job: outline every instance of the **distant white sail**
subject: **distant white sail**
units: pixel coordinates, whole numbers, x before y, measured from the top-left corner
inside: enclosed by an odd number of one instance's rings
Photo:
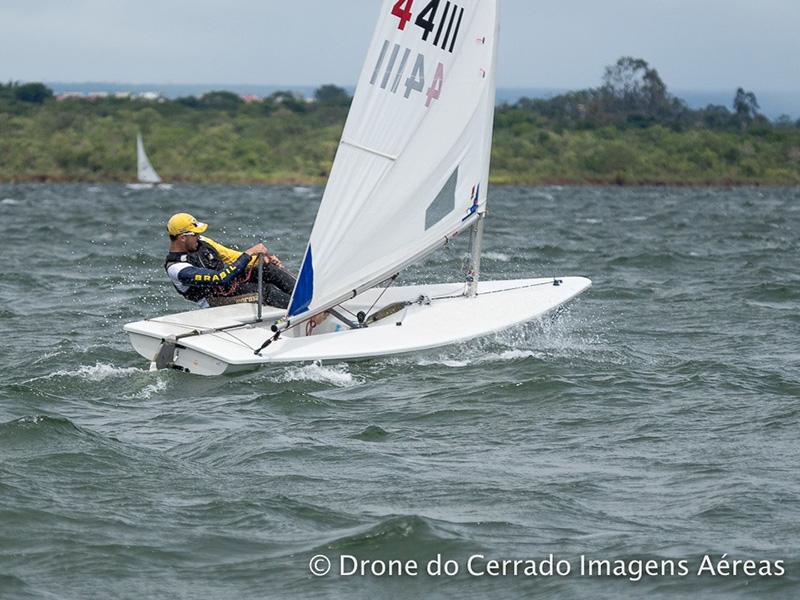
[[[162,180],[150,163],[144,149],[141,133],[137,133],[137,173],[138,181],[142,183],[155,184],[161,183]]]

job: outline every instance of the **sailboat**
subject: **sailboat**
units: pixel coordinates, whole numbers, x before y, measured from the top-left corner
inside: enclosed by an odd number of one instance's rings
[[[142,138],[141,133],[137,131],[137,175],[138,183],[130,183],[127,187],[131,189],[147,189],[157,187],[161,189],[171,189],[172,185],[163,183],[161,178],[150,163],[145,151]]]
[[[384,0],[321,203],[311,233],[288,309],[274,309],[256,304],[234,304],[137,321],[124,326],[136,351],[151,361],[151,369],[172,368],[203,375],[216,375],[255,368],[267,364],[312,361],[342,361],[417,352],[485,336],[540,317],[586,290],[592,283],[585,277],[553,277],[492,281],[480,281],[480,257],[486,210],[494,106],[499,22],[499,0]],[[464,279],[450,283],[392,286],[396,274],[469,229],[471,257]]]

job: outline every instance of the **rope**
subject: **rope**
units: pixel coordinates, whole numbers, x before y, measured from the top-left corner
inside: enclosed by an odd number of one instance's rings
[[[313,318],[311,318],[306,321],[305,334],[307,337],[312,335],[313,331],[313,330],[316,326],[316,324]]]
[[[510,291],[513,290],[550,285],[548,286],[556,285],[560,285],[561,281],[562,280],[555,279],[532,284],[521,285],[503,288],[495,290],[481,292],[479,295],[485,295]],[[466,284],[464,285],[465,291],[459,294],[434,297],[430,300],[451,299],[461,297],[465,295],[467,286]]]
[[[397,274],[388,279],[389,283],[383,290],[376,300],[374,301],[372,306],[365,312],[368,314],[372,312],[372,311],[385,293],[394,282],[398,276]]]

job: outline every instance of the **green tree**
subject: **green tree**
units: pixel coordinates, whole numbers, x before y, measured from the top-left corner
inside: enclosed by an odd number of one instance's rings
[[[9,99],[13,98],[13,83],[9,81],[8,85],[4,85],[0,82],[0,99]]]
[[[746,132],[748,126],[758,114],[759,105],[754,92],[746,92],[740,86],[737,90],[733,103],[734,110],[741,127],[742,133]]]
[[[715,105],[709,104],[706,108],[698,112],[702,119],[703,126],[713,130],[727,130],[735,127],[735,121],[728,108],[722,105]]]
[[[36,103],[39,104],[43,103],[46,99],[54,97],[53,91],[41,83],[30,83],[19,86],[16,86],[14,93],[16,99],[22,102]]]
[[[236,111],[244,102],[237,94],[227,91],[212,91],[202,96],[200,100],[200,106],[217,109],[231,111]]]
[[[303,96],[297,92],[284,90],[279,90],[270,95],[269,99],[276,104],[282,106],[295,113],[304,113],[307,109],[307,104]]]
[[[600,91],[607,109],[611,114],[625,115],[636,113],[651,117],[658,116],[668,113],[672,101],[668,93],[667,88],[655,69],[651,68],[647,62],[642,59],[630,57],[621,57],[615,65],[606,67],[603,79],[604,84]]]
[[[349,104],[351,98],[347,91],[343,88],[332,84],[328,84],[322,86],[315,91],[314,97],[317,102],[323,103],[340,105],[345,104]]]

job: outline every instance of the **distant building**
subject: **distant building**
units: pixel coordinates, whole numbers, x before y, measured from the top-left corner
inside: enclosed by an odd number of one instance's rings
[[[82,98],[84,97],[83,93],[79,92],[64,92],[66,93],[56,94],[56,100],[61,101],[69,99]]]
[[[67,92],[56,94],[55,98],[59,101],[70,99],[80,99],[93,100],[109,98],[122,99],[131,99],[136,98],[148,101],[163,102],[164,98],[160,92],[153,91],[143,92],[136,94],[129,91],[119,91],[115,92],[99,91],[94,91],[87,93],[76,91]]]

